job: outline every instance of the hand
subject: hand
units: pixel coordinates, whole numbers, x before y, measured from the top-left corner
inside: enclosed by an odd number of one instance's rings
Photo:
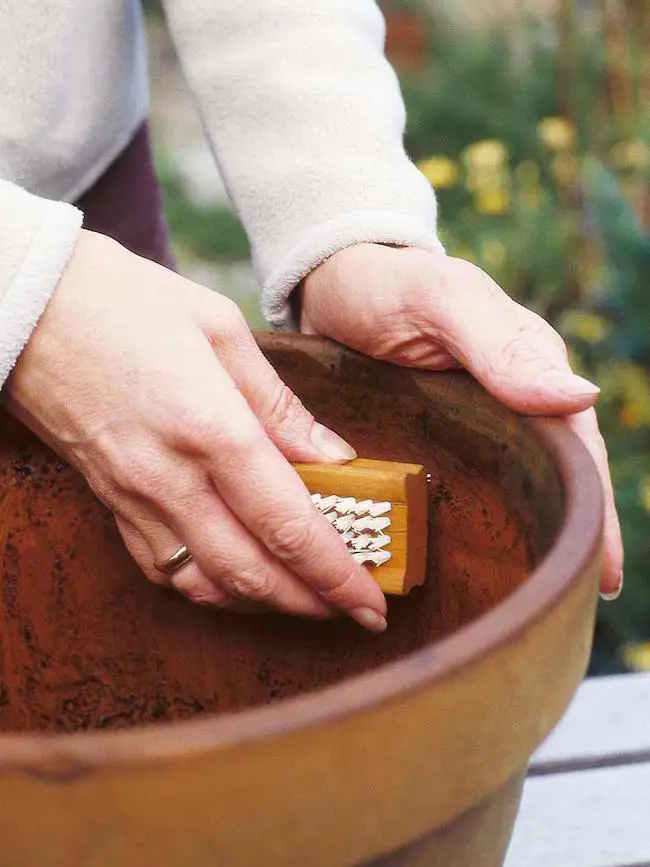
[[[308,492],[287,460],[343,462],[355,456],[352,447],[314,420],[262,356],[237,306],[229,300],[133,254],[103,236],[83,231],[72,259],[7,386],[9,409],[82,472],[97,495],[113,512],[128,548],[150,581],[170,584],[196,602],[222,606],[249,599],[288,612],[321,618],[341,609],[375,632],[385,629],[386,603],[382,592],[368,572],[354,563],[337,532],[313,507]],[[153,561],[166,559],[185,542],[195,558],[169,579],[154,570]]]
[[[301,331],[329,337],[371,356],[407,366],[439,370],[462,365],[480,381],[488,391],[512,409],[523,414],[567,416],[567,424],[581,437],[598,466],[605,492],[605,549],[601,594],[607,597],[618,594],[622,585],[623,548],[605,448],[593,407],[599,395],[598,387],[571,372],[563,339],[540,317],[515,302],[481,270],[466,261],[407,248],[399,249],[364,243],[340,251],[312,272],[302,284]]]

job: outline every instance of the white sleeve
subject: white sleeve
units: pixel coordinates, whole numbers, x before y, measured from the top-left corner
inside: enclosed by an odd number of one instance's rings
[[[74,206],[37,197],[9,182],[0,180],[0,389],[5,382],[46,307],[72,253],[81,227],[82,215]]]
[[[436,202],[431,186],[406,155],[403,144],[405,113],[397,77],[384,55],[385,23],[374,0],[163,0],[186,77],[197,98],[209,137],[232,199],[251,241],[255,268],[262,285],[262,306],[267,319],[280,328],[291,326],[288,296],[307,273],[335,252],[358,242],[377,242],[442,250],[436,234]]]

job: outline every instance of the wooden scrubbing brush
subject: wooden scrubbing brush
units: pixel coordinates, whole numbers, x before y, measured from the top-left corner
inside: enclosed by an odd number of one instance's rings
[[[293,464],[311,494],[314,505],[338,531],[356,561],[368,567],[382,589],[387,594],[406,595],[412,587],[423,583],[425,577],[427,530],[427,477],[423,466],[413,464],[363,459],[357,459],[342,465],[320,464]]]

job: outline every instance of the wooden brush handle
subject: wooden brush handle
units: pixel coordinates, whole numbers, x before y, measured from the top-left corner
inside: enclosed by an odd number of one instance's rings
[[[377,566],[367,565],[385,594],[406,595],[413,586],[422,584],[425,579],[426,559],[428,495],[425,467],[413,464],[358,458],[344,465],[321,464],[293,464],[310,493],[326,497],[353,498],[358,502],[371,500],[375,503],[390,502],[390,525],[385,531],[392,541],[383,549],[391,554],[390,560]]]

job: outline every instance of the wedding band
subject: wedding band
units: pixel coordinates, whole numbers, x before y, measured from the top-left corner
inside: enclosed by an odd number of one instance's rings
[[[178,550],[165,560],[160,562],[154,562],[154,566],[157,571],[166,575],[171,576],[192,560],[192,556],[186,545],[182,545]]]

